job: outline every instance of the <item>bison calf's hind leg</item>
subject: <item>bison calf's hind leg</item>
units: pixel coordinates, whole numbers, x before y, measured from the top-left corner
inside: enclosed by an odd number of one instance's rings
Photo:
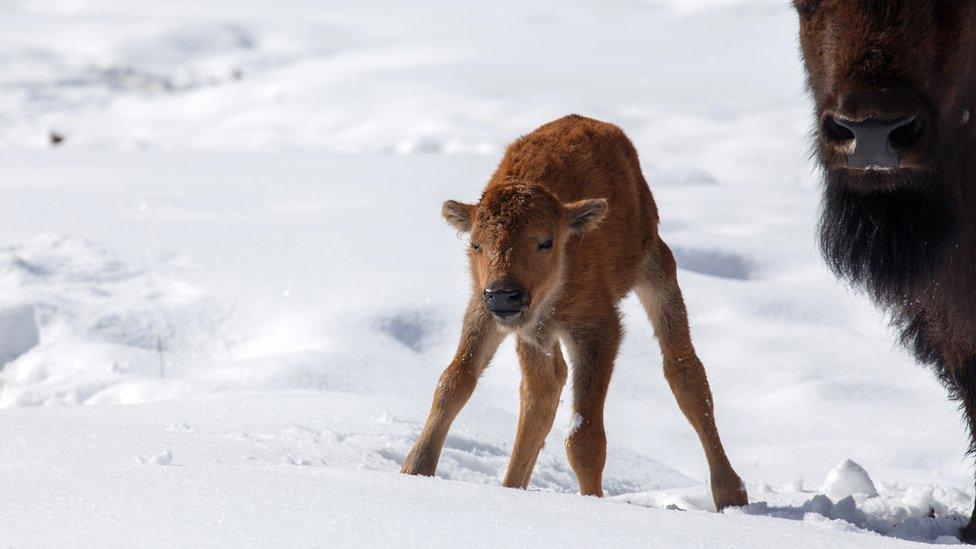
[[[589,327],[579,327],[569,334],[569,346],[572,354],[573,368],[573,422],[566,438],[567,457],[577,477],[581,494],[602,497],[602,474],[606,459],[606,437],[604,425],[604,408],[606,396],[622,332],[616,310],[612,308]]]
[[[710,470],[713,499],[718,510],[731,506],[742,506],[748,503],[747,495],[741,480],[732,467],[726,455],[715,424],[712,397],[705,370],[692,345],[686,310],[676,276],[676,265],[671,251],[661,240],[649,252],[643,276],[636,286],[638,296],[648,315],[660,344],[663,357],[664,373],[680,408],[700,438]]]
[[[467,402],[475,388],[478,378],[493,356],[503,337],[486,316],[480,298],[475,295],[469,306],[465,317],[461,340],[455,357],[441,375],[425,425],[413,448],[403,463],[401,472],[406,474],[431,476],[435,474],[438,461],[450,427],[459,412]]]
[[[524,488],[528,486],[537,458],[552,427],[558,406],[559,398],[567,377],[567,367],[561,353],[558,342],[547,354],[531,343],[518,339],[517,347],[522,373],[520,392],[521,405],[517,433],[508,470],[503,483],[507,487]]]

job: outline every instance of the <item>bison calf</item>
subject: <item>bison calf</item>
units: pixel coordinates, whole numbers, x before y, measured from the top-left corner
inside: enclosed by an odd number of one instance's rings
[[[465,316],[460,344],[454,359],[441,376],[425,427],[403,465],[402,473],[433,476],[449,427],[474,390],[478,377],[487,366],[501,341],[514,332],[522,371],[521,406],[516,438],[504,486],[525,488],[552,424],[568,373],[558,342],[564,342],[573,364],[573,406],[575,427],[566,440],[567,454],[583,495],[601,496],[606,443],[603,419],[604,403],[622,332],[618,303],[631,289],[635,290],[652,324],[663,354],[665,375],[680,407],[700,438],[710,470],[713,496],[717,509],[747,504],[745,489],[725,454],[714,420],[712,399],[705,371],[691,343],[685,306],[676,279],[676,264],[671,252],[659,236],[657,208],[642,174],[634,147],[622,131],[613,125],[574,115],[549,123],[511,144],[477,205],[447,201],[442,214],[457,230],[471,234],[469,256],[474,291]]]

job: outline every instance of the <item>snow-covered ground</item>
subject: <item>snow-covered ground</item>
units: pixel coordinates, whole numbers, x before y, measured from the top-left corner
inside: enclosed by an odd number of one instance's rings
[[[789,2],[776,0],[618,0],[455,2],[174,1],[151,4],[114,0],[0,0],[0,363],[0,541],[14,546],[113,545],[558,545],[783,547],[894,546],[901,539],[949,542],[973,504],[963,425],[934,378],[898,348],[880,313],[829,275],[815,251],[817,175],[806,160],[808,117]],[[507,141],[569,111],[600,117],[622,125],[637,145],[663,216],[662,233],[677,254],[697,346],[712,379],[720,431],[754,504],[716,516],[709,500],[703,454],[660,374],[658,349],[635,300],[624,302],[627,330],[607,408],[609,448],[605,501],[579,497],[562,449],[561,431],[570,420],[565,402],[527,493],[500,488],[516,422],[518,371],[512,347],[504,346],[451,433],[436,480],[395,475],[425,416],[437,375],[452,355],[468,289],[463,243],[438,215],[445,198],[475,200]],[[47,144],[52,130],[66,139],[58,148]]]

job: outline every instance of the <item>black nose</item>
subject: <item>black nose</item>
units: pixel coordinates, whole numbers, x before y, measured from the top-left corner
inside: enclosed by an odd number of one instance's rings
[[[856,121],[839,115],[826,115],[824,122],[824,135],[831,142],[851,147],[848,157],[848,167],[856,169],[898,169],[902,155],[920,140],[922,133],[922,126],[916,116],[903,116],[890,119],[871,117]]]
[[[499,316],[510,316],[518,313],[525,307],[526,301],[526,292],[521,286],[514,284],[507,284],[503,286],[490,286],[484,290],[485,304],[487,309],[492,313]]]

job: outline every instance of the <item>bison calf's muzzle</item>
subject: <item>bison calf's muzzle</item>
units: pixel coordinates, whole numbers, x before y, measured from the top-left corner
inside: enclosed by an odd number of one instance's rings
[[[508,283],[503,285],[489,285],[483,292],[486,307],[489,312],[498,317],[507,318],[517,315],[524,310],[528,302],[527,293],[524,288],[520,285],[512,283]]]

